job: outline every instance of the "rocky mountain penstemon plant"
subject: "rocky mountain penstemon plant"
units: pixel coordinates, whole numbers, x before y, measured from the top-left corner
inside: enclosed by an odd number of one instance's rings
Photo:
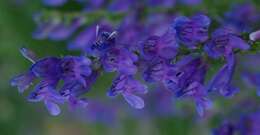
[[[232,83],[232,79],[236,68],[237,55],[252,54],[259,52],[259,43],[256,41],[260,39],[259,31],[251,33],[255,28],[251,26],[260,19],[259,13],[254,7],[248,3],[237,6],[235,6],[220,19],[207,13],[195,13],[190,16],[184,16],[173,10],[176,5],[181,4],[185,6],[200,4],[201,0],[164,0],[159,2],[155,0],[138,1],[132,0],[113,0],[109,2],[102,0],[75,0],[74,2],[84,6],[81,11],[69,12],[65,12],[54,9],[60,7],[66,4],[67,0],[42,0],[43,3],[51,9],[34,15],[34,19],[37,25],[36,29],[33,33],[33,38],[39,40],[66,41],[69,50],[78,50],[83,54],[79,56],[66,56],[62,57],[48,56],[40,59],[33,51],[27,48],[21,48],[20,52],[27,59],[32,62],[31,67],[22,74],[14,77],[11,81],[11,85],[17,87],[21,94],[32,85],[36,86],[26,99],[30,102],[43,102],[51,115],[59,115],[61,111],[59,105],[68,104],[69,108],[87,108],[90,101],[84,95],[90,91],[92,86],[100,75],[106,72],[112,72],[116,74],[111,86],[106,94],[110,97],[122,96],[127,103],[132,107],[136,109],[141,109],[145,107],[145,94],[151,91],[152,86],[159,87],[156,91],[158,97],[160,96],[160,89],[163,94],[166,90],[172,97],[178,99],[188,99],[195,104],[197,112],[200,116],[204,116],[207,111],[213,107],[213,102],[210,97],[216,93],[229,98],[233,96],[239,92],[239,88]],[[242,75],[245,80],[254,84],[259,90],[259,76],[254,73],[246,73]],[[222,65],[207,81],[206,77],[210,68],[214,67],[216,62]],[[154,100],[161,100],[165,100],[164,98],[155,98]],[[239,16],[234,16],[234,14],[242,14]],[[35,80],[40,80],[36,85]],[[106,8],[109,12],[104,11]],[[170,108],[171,106],[163,106]],[[215,25],[218,24],[217,29]]]

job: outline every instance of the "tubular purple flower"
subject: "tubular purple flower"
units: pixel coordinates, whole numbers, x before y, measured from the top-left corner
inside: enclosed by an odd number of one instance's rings
[[[170,34],[171,33],[166,32],[165,34],[160,37],[161,36],[152,36],[148,37],[145,41],[141,43],[141,53],[145,60],[150,60],[156,57],[160,57],[166,59],[170,59],[174,58],[177,54],[178,50],[178,45],[176,42],[175,37]]]
[[[227,97],[231,97],[239,91],[239,89],[231,85],[232,78],[234,73],[236,63],[235,61],[235,57],[233,54],[229,56],[228,63],[222,66],[222,67],[215,75],[211,80],[209,84],[208,89],[209,92],[217,90],[220,94]]]
[[[108,90],[108,95],[111,96],[115,96],[119,94],[121,94],[128,103],[128,104],[137,109],[142,109],[144,106],[144,102],[142,98],[138,96],[134,95],[137,94],[146,94],[147,92],[147,86],[140,83],[139,81],[135,80],[134,79],[132,76],[126,75],[119,75],[113,82],[113,83],[109,91]]]
[[[203,15],[196,15],[189,18],[188,18],[184,16],[176,17],[171,27],[175,34],[179,42],[192,49],[196,48],[197,44],[205,42],[208,38],[208,29],[210,25],[211,21],[210,20],[207,16]]]
[[[135,54],[131,52],[126,49],[122,48],[112,48],[108,50],[107,50],[101,58],[101,62],[105,71],[110,72],[114,72],[116,71],[122,74],[132,74],[132,75],[136,73],[137,72],[137,68],[134,63],[135,62],[139,59],[138,58]]]
[[[63,97],[58,94],[58,92],[56,92],[55,88],[57,84],[57,81],[55,80],[43,80],[34,88],[36,89],[32,92],[30,94],[27,99],[31,102],[37,102],[44,101],[44,103],[46,107],[50,114],[54,116],[59,115],[61,111],[60,110],[59,106],[56,104],[61,103],[65,102],[64,101]]]
[[[219,28],[214,31],[211,38],[212,38],[209,42],[208,41],[204,47],[205,53],[206,51],[208,55],[213,58],[218,58],[222,56],[223,56],[227,57],[231,52],[232,54],[234,49],[247,50],[251,47],[242,39],[239,36],[232,28],[228,27],[221,27],[223,28]]]
[[[62,76],[65,82],[77,81],[83,85],[85,88],[87,84],[86,85],[85,78],[91,74],[91,68],[89,67],[91,63],[91,62],[88,58],[81,56],[82,57],[72,56],[65,56],[61,61]]]

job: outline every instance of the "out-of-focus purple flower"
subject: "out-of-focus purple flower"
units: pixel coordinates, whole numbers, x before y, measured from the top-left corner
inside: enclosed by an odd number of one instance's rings
[[[147,86],[142,84],[138,81],[133,78],[132,76],[126,75],[119,75],[113,82],[113,83],[109,91],[108,90],[108,95],[111,96],[115,96],[119,94],[121,94],[128,103],[133,107],[137,109],[142,109],[144,106],[144,102],[142,98],[138,96],[134,95],[137,94],[146,94],[147,92]]]
[[[86,119],[91,121],[92,122],[102,122],[107,124],[111,124],[116,121],[117,115],[117,108],[116,110],[115,106],[108,104],[104,102],[96,101],[90,101],[88,105],[88,109],[86,109]]]
[[[42,0],[43,3],[48,6],[61,6],[67,2],[67,0]]]
[[[260,131],[259,124],[260,126],[260,112],[258,111],[254,113],[253,113],[243,116],[242,117],[239,123],[239,130],[241,134],[242,135],[258,135]]]
[[[132,75],[136,73],[137,72],[137,68],[134,63],[134,61],[135,63],[138,59],[137,55],[131,52],[126,49],[122,48],[112,48],[108,50],[107,50],[101,58],[101,62],[105,71],[109,72],[113,72],[116,71],[123,74],[132,74]]]
[[[56,22],[51,20],[47,22],[40,22],[40,24],[38,24],[38,28],[33,32],[33,37],[36,39],[40,39],[40,40],[48,38],[48,39],[56,41],[64,40],[71,36],[78,28],[84,24],[84,18],[80,17],[76,17],[70,24],[65,24],[62,22]]]
[[[159,7],[170,8],[174,7],[174,6],[176,2],[176,0],[146,0],[148,5],[151,6],[155,7],[158,6]]]
[[[239,89],[231,85],[232,78],[234,73],[236,62],[234,54],[230,55],[228,59],[228,63],[222,66],[222,68],[214,75],[209,84],[208,89],[209,92],[213,91],[217,91],[222,95],[227,97],[231,97],[239,91]]]
[[[156,13],[152,13],[148,15],[146,19],[145,26],[143,26],[146,30],[144,31],[150,35],[162,36],[162,35],[166,33],[169,29],[170,23],[171,25],[172,18],[174,18],[174,16],[169,16],[161,13],[155,14]]]
[[[194,5],[198,5],[202,3],[204,1],[202,0],[179,0],[180,3],[187,5],[193,6]]]
[[[212,36],[210,41],[205,44],[204,49],[210,57],[217,58],[221,57],[222,56],[226,56],[226,57],[232,53],[234,49],[248,50],[250,47],[244,40],[239,37],[239,36],[232,28],[228,27],[221,27],[223,28],[219,28],[213,32]]]
[[[251,73],[244,73],[243,76],[244,81],[249,85],[251,86],[255,86],[257,89],[257,95],[260,96],[260,74],[254,73],[255,74]]]
[[[170,59],[174,58],[177,54],[178,50],[178,45],[176,42],[175,37],[171,34],[167,32],[164,35],[160,36],[151,36],[146,39],[146,40],[141,43],[141,54],[143,55],[144,59],[150,60],[156,57],[162,57],[160,58]]]
[[[106,3],[106,1],[104,0],[75,0],[80,3],[85,4],[85,8],[84,11],[90,11],[97,10],[103,7]]]
[[[118,31],[117,43],[120,44],[121,44],[130,50],[136,50],[137,48],[138,42],[143,38],[144,34],[144,28],[143,24],[139,21],[137,16],[136,13],[135,14],[131,14],[125,17],[121,24],[120,25]]]
[[[260,41],[260,30],[250,33],[249,38],[250,40],[255,41]]]
[[[196,48],[196,46],[200,43],[205,42],[208,38],[208,29],[211,21],[210,20],[207,16],[203,15],[195,15],[194,17],[188,18],[184,16],[176,17],[172,25],[172,28],[175,33],[178,40],[185,45],[190,48]]]
[[[235,125],[228,121],[223,122],[218,128],[217,128],[213,130],[213,135],[234,135],[236,131],[236,129]]]
[[[230,11],[225,14],[225,23],[232,26],[237,30],[241,32],[248,31],[250,31],[255,23],[256,23],[260,20],[260,16],[259,13],[254,5],[250,3],[246,3],[242,4],[238,4],[233,6]]]
[[[158,115],[163,117],[172,116],[174,114],[174,110],[173,103],[174,103],[173,99],[173,95],[168,89],[167,91],[164,87],[160,87],[150,92],[149,93],[146,99],[149,104],[148,103],[147,108],[149,112],[146,112],[146,113],[158,116]]]
[[[129,9],[130,8],[135,4],[136,0],[113,0],[110,4],[108,8],[109,8],[110,11],[121,12],[127,12]]]

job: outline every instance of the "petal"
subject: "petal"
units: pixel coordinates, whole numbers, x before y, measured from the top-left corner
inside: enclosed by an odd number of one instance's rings
[[[47,109],[51,115],[56,116],[60,114],[61,112],[60,108],[56,103],[46,100],[45,99],[44,103]]]
[[[144,107],[144,103],[143,99],[139,97],[128,93],[124,93],[123,96],[128,103],[133,107],[137,109],[142,109]]]
[[[211,22],[210,18],[204,15],[195,15],[197,16],[193,16],[192,19],[193,20],[197,23],[201,25],[202,26],[208,27],[209,26]]]
[[[221,94],[226,97],[232,97],[237,93],[239,92],[239,88],[237,88],[233,86],[229,85],[231,86],[228,86],[228,87],[224,89],[220,89],[220,94]]]
[[[31,67],[31,71],[38,77],[45,77],[50,78],[48,77],[53,78],[57,77],[61,74],[59,74],[61,71],[60,64],[59,66],[60,59],[55,57],[49,57],[42,59],[38,61]]]
[[[184,24],[185,23],[189,21],[190,21],[190,19],[184,16],[180,16],[176,18],[175,19],[172,25],[172,26],[175,30],[175,27],[177,27]]]
[[[205,110],[211,108],[212,106],[212,101],[205,97],[200,98],[196,99],[196,109],[199,115],[200,116],[204,116]]]
[[[245,41],[240,38],[236,36],[231,35],[229,39],[230,39],[230,45],[234,48],[240,49],[243,50],[248,50],[250,48],[249,44],[245,42]]]
[[[161,57],[168,59],[174,58],[177,54],[177,49],[173,47],[165,47],[161,49],[160,48],[159,52],[158,52]]]
[[[29,87],[32,83],[35,78],[34,74],[31,72],[27,72],[27,73],[19,75],[11,79],[10,84],[11,82],[11,86],[17,86],[19,92],[21,93],[25,92],[23,91],[29,88]]]

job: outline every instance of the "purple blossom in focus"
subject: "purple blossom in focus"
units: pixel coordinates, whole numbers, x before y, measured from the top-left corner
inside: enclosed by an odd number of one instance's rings
[[[137,109],[142,109],[144,106],[145,105],[143,99],[135,94],[145,94],[149,91],[147,91],[147,86],[142,84],[138,81],[133,78],[132,76],[126,75],[119,75],[113,82],[113,83],[108,93],[109,96],[115,96],[119,94],[121,94],[128,103],[128,104]]]
[[[154,58],[159,57],[166,59],[170,59],[174,58],[177,54],[178,50],[178,45],[173,34],[171,33],[166,32],[164,35],[160,36],[152,36],[148,37],[145,41],[141,42],[141,53],[144,58],[145,59],[149,60]]]
[[[209,81],[208,91],[217,91],[222,95],[226,97],[231,97],[239,91],[239,89],[233,86],[231,83],[235,68],[236,64],[236,60],[234,55],[233,54],[229,56],[228,57],[228,62],[220,68],[218,72],[214,75],[210,82]]]
[[[190,18],[183,16],[176,17],[172,25],[172,28],[175,33],[178,40],[178,41],[182,43],[186,46],[194,49],[200,43],[205,42],[208,38],[208,29],[211,22],[209,18],[207,16],[203,15],[195,15]]]
[[[89,67],[91,63],[89,59],[85,57],[69,56],[62,58],[52,57],[48,57],[41,59],[36,60],[34,55],[32,51],[29,50],[22,47],[21,51],[24,56],[28,59],[33,62],[33,64],[28,72],[24,74],[14,77],[11,81],[11,86],[17,86],[20,92],[22,92],[27,89],[28,89],[35,79],[40,79],[40,83],[37,84],[34,90],[28,97],[28,101],[33,102],[38,102],[43,101],[51,115],[57,115],[61,112],[58,104],[62,104],[67,100],[71,108],[78,106],[86,106],[87,102],[84,98],[78,98],[80,95],[85,93],[87,88],[88,90],[96,75],[91,75],[91,68]],[[60,92],[56,91],[59,89],[58,84],[62,80],[64,83]]]
[[[223,27],[215,30],[212,34],[212,36],[210,40],[205,44],[204,49],[210,57],[217,58],[224,56],[226,57],[232,53],[233,53],[234,49],[248,50],[250,48],[249,44],[248,44],[241,38],[239,36],[234,30],[229,27]]]

